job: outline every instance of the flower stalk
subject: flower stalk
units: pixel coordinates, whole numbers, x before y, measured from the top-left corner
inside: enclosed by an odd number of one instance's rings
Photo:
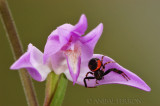
[[[60,77],[57,88],[56,89],[54,96],[51,102],[51,105],[49,106],[61,106],[63,102],[65,94],[67,88],[68,80],[64,74],[63,73]]]
[[[54,94],[55,94],[55,89],[56,89],[58,84],[57,84],[59,77],[60,76],[56,74],[52,71],[48,76],[46,82],[45,96],[44,106],[49,106],[50,104]]]
[[[19,38],[16,28],[16,26],[15,25],[10,11],[6,0],[0,0],[0,8],[1,20],[5,29],[7,34],[6,34],[10,44],[10,48],[11,47],[14,59],[16,60],[23,54],[23,50],[22,45]],[[34,89],[34,87],[32,83],[31,79],[28,73],[25,69],[21,69],[20,71],[19,69],[19,73],[20,77],[23,87],[27,101],[28,105],[31,106],[38,106],[38,103]]]

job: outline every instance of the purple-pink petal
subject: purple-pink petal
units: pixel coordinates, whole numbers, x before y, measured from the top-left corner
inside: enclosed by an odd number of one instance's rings
[[[50,60],[51,60],[52,69],[53,69],[56,74],[60,74],[64,72],[66,68],[67,69],[68,68],[66,58],[63,52],[64,51],[60,51],[51,56]]]
[[[73,30],[74,32],[80,35],[84,35],[84,34],[87,29],[88,25],[86,16],[83,14],[82,14],[79,20],[79,21],[75,26]]]
[[[56,30],[52,32],[48,38],[48,39],[45,46],[44,51],[44,53],[43,60],[45,64],[50,56],[51,56],[60,50],[63,45],[61,45],[60,40],[58,39],[60,39],[58,35],[57,30]]]
[[[100,24],[94,29],[86,35],[80,39],[81,43],[82,56],[82,60],[86,60],[90,58],[92,58],[90,57],[94,54],[93,53],[95,46],[99,39],[103,31],[103,24],[102,23]]]
[[[86,35],[83,37],[82,38],[81,42],[86,45],[87,45],[91,48],[93,49],[98,41],[103,31],[103,24],[102,23],[100,24],[94,29]]]
[[[15,70],[21,69],[22,68],[26,68],[31,76],[32,76],[32,78],[38,81],[43,81],[45,80],[47,76],[50,71],[50,68],[46,65],[43,64],[43,53],[40,51],[35,47],[31,44],[29,44],[28,47],[28,51],[21,56],[10,68],[10,69]]]
[[[81,54],[81,58],[83,61],[87,61],[88,60],[93,56],[93,52],[94,50],[93,49],[95,48],[90,48],[89,46],[82,43],[81,44],[81,49],[82,53]]]
[[[86,80],[87,82],[88,87],[93,87],[105,84],[122,84],[138,88],[145,91],[151,91],[150,87],[138,76],[132,72],[124,68],[117,63],[110,63],[105,66],[105,71],[109,70],[107,69],[115,68],[124,72],[124,73],[131,79],[127,81],[123,76],[114,72],[111,72],[103,77],[105,78],[97,82],[100,84],[96,84],[95,80],[94,79]],[[86,73],[90,71],[88,67],[88,63],[86,62],[87,63],[83,63],[81,66],[80,74],[76,83],[84,86],[84,84],[83,80],[85,77]],[[104,63],[111,61],[115,61],[114,60],[107,56],[105,56],[103,60],[103,64]],[[101,59],[103,55],[98,54],[94,54],[92,58],[97,58]],[[68,79],[72,81],[72,78],[71,80],[69,73],[68,75],[68,71],[65,71],[65,73]],[[93,75],[88,75],[91,76]]]
[[[65,25],[61,25],[61,26],[57,28],[58,33],[60,42],[62,46],[63,46],[68,43],[72,34],[71,31],[72,33],[73,27],[71,24],[63,24]]]

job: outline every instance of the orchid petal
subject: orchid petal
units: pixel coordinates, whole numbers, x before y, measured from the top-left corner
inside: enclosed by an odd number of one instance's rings
[[[51,60],[52,66],[53,69],[56,74],[60,74],[64,72],[66,68],[67,69],[68,68],[66,58],[63,52],[61,51],[58,52],[51,56]]]
[[[93,55],[93,49],[89,47],[89,46],[82,43],[81,44],[81,48],[82,54],[81,52],[81,57],[83,61],[88,61]]]
[[[82,44],[81,49],[82,47],[82,59],[92,58],[90,57],[93,55],[93,51],[95,46],[99,39],[102,33],[103,29],[103,24],[102,23],[100,24],[94,29],[85,36],[84,37],[83,36],[81,40]]]
[[[75,26],[73,31],[79,33],[79,35],[84,35],[84,34],[87,29],[88,24],[87,23],[87,19],[85,15],[83,13],[82,15],[79,20],[79,21]]]
[[[92,48],[94,48],[100,37],[103,31],[103,25],[101,22],[97,27],[90,32],[82,38],[82,42],[87,45],[91,47]]]
[[[47,65],[43,65],[43,53],[36,48],[37,47],[32,46],[32,44],[29,44],[28,47],[28,51],[21,56],[10,68],[10,69],[15,70],[22,69],[20,68],[25,68],[27,69],[29,73],[33,78],[34,79],[38,81],[43,81],[45,80],[47,76],[50,71],[50,69]]]
[[[45,46],[43,60],[44,58],[43,62],[44,61],[45,64],[50,56],[51,56],[60,50],[63,45],[60,44],[59,36],[58,35],[57,30],[56,30],[52,32],[48,38],[48,39]]]
[[[30,59],[30,54],[31,53],[27,52],[25,53],[9,68],[12,69],[20,69],[26,67],[30,67],[31,65],[29,57]]]
[[[70,24],[64,24],[60,26],[50,34],[46,43],[44,51],[44,55],[43,59],[44,63],[46,63],[48,59],[49,58],[53,55],[59,51],[60,51],[60,50],[63,46],[69,42],[71,34],[72,29],[73,31],[73,26]]]
[[[62,25],[62,26],[57,28],[58,34],[59,34],[60,42],[62,46],[68,43],[70,39],[71,35],[71,31],[73,27],[73,26],[69,24],[66,24]]]
[[[124,77],[119,74],[115,73],[116,72],[111,72],[103,77],[105,78],[103,79],[98,81],[99,85],[98,83],[97,85],[95,79],[92,79],[88,81],[86,79],[87,83],[88,88],[89,87],[93,87],[105,84],[122,84],[138,88],[145,91],[151,91],[150,87],[138,76],[132,72],[124,68],[117,63],[110,63],[105,66],[105,70],[112,69],[110,68],[115,68],[122,71],[123,72],[131,79],[127,81]],[[86,75],[86,73],[90,71],[88,67],[88,63],[84,63],[82,64],[81,65],[81,69],[78,79],[76,83],[84,86],[84,82],[83,81]],[[109,57],[105,56],[103,60],[103,64],[110,61],[115,61]],[[101,59],[103,55],[98,54],[94,54],[92,58],[97,58]],[[71,77],[68,73],[68,69],[66,72],[65,70],[65,73],[68,79],[72,81]],[[92,76],[91,74],[90,76]]]

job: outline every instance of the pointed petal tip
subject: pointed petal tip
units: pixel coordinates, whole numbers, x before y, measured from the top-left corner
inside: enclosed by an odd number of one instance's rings
[[[73,84],[74,85],[75,85],[77,81],[78,77],[74,77],[74,79],[72,76]]]
[[[28,51],[32,50],[33,46],[34,47],[30,42],[28,45]]]
[[[19,66],[19,60],[16,61],[11,65],[9,69],[12,70],[19,70],[20,69]]]
[[[29,42],[28,47],[32,47],[33,46],[31,42],[30,44]]]
[[[144,81],[144,85],[140,86],[137,86],[130,84],[117,83],[114,84],[120,84],[130,86],[144,91],[149,92],[151,91],[151,89]]]
[[[12,64],[10,68],[8,69],[12,70],[16,70],[15,64]]]
[[[97,26],[102,30],[103,30],[103,23],[101,23]]]
[[[151,90],[151,89],[146,83],[146,86],[145,87],[141,87],[137,86],[129,85],[128,86],[134,87],[141,90],[148,92],[152,91]],[[124,83],[124,85],[125,85],[125,84]]]
[[[148,85],[147,88],[145,91],[150,92],[151,90],[151,89]]]
[[[144,86],[143,87],[138,87],[138,89],[144,90],[144,91],[149,92],[151,91],[151,88],[144,82]],[[137,87],[136,87],[137,88]]]
[[[76,81],[73,81],[73,85],[75,85]]]
[[[74,32],[78,33],[81,37],[82,34],[83,36],[85,32],[86,31],[88,26],[87,17],[83,14],[82,14],[77,24],[74,26],[73,31]]]
[[[97,25],[90,33],[92,33],[94,36],[95,32],[98,36],[99,34],[99,38],[100,37],[103,31],[103,23],[101,23]],[[93,32],[94,32],[94,33],[93,34]],[[89,33],[88,32],[88,34],[89,34]],[[87,35],[86,34],[86,36],[87,36]]]
[[[73,74],[72,72],[71,76],[73,81],[73,85],[75,85],[75,83],[76,83],[78,78],[78,74]]]
[[[82,14],[80,18],[80,19],[84,19],[87,20],[86,15],[84,14]]]
[[[97,31],[99,31],[100,35],[102,34],[103,30],[103,23],[100,23],[97,27]]]
[[[146,90],[146,92],[151,92],[151,89],[147,89],[149,90]]]
[[[78,23],[82,23],[85,24],[86,29],[87,29],[88,21],[87,23],[87,18],[85,14],[82,14],[80,18]]]

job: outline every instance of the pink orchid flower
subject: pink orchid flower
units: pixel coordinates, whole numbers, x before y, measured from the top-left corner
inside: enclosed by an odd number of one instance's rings
[[[65,24],[59,27],[50,34],[48,38],[47,42],[45,46],[44,54],[39,50],[31,44],[29,44],[27,52],[22,55],[11,67],[10,69],[14,69],[15,70],[23,68],[26,68],[31,76],[36,80],[39,81],[44,81],[49,73],[50,73],[52,69],[57,74],[65,73],[66,77],[75,84],[76,83],[83,86],[90,87],[94,87],[105,84],[122,84],[135,87],[141,89],[145,91],[149,91],[151,90],[149,86],[139,77],[135,74],[119,65],[119,64],[112,59],[106,56],[104,56],[100,54],[93,54],[94,48],[102,33],[103,29],[103,24],[99,24],[97,27],[87,34],[88,35],[83,36],[87,28],[87,20],[85,16],[86,15],[82,15],[78,23],[74,26],[69,24]],[[92,59],[97,61],[95,62],[91,62]]]

